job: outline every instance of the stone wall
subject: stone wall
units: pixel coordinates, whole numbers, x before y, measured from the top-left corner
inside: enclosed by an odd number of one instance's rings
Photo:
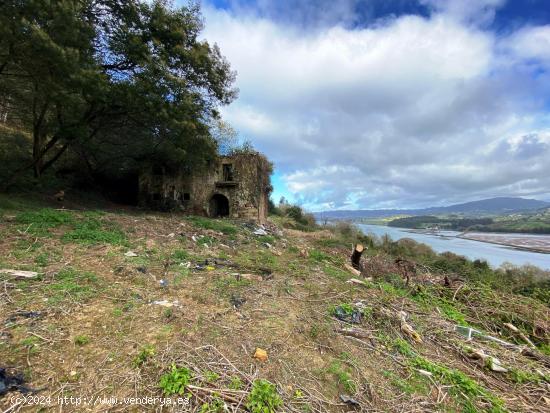
[[[227,198],[229,206],[229,214],[232,218],[251,219],[264,222],[267,217],[268,196],[271,189],[270,183],[271,165],[263,155],[252,153],[245,153],[229,157],[221,157],[214,161],[202,172],[185,171],[169,174],[161,168],[144,172],[140,176],[140,204],[161,209],[178,209],[190,214],[210,216],[216,211],[216,203],[212,203],[212,197],[216,194],[222,195]]]

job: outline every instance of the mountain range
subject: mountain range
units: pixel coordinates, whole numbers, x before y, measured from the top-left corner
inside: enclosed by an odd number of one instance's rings
[[[432,207],[420,209],[391,209],[369,210],[338,210],[317,212],[313,214],[319,219],[350,219],[373,218],[379,218],[398,215],[428,215],[461,214],[475,215],[486,214],[506,214],[523,211],[537,210],[550,207],[550,202],[516,197],[497,197],[493,198],[441,207]]]

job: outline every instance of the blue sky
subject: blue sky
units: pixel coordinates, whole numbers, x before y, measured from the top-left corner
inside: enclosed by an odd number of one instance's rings
[[[312,210],[363,208],[406,208],[448,204],[487,197],[516,195],[550,200],[550,33],[550,3],[546,0],[289,0],[285,1],[203,0],[206,40],[218,44],[236,72],[240,98],[222,111],[224,119],[275,163],[274,200],[283,196]]]

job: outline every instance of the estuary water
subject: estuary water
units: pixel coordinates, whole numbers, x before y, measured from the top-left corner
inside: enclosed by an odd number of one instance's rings
[[[550,270],[550,254],[540,253],[516,249],[501,245],[460,238],[456,237],[459,233],[452,231],[441,231],[438,235],[414,232],[406,229],[378,225],[362,224],[356,224],[366,234],[372,233],[380,237],[387,233],[394,241],[404,238],[409,238],[428,245],[435,251],[439,253],[449,251],[458,255],[461,255],[473,260],[480,259],[487,261],[492,267],[498,267],[504,263],[510,263],[516,265],[530,264],[546,270]]]

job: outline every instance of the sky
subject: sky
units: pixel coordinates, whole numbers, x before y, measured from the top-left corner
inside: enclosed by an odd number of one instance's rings
[[[275,164],[273,200],[283,196],[311,211],[346,209],[410,208],[445,205],[496,196],[518,196],[550,200],[550,1],[542,0],[202,0],[205,23],[204,38],[217,44],[237,74],[238,100],[222,109],[222,117]]]

